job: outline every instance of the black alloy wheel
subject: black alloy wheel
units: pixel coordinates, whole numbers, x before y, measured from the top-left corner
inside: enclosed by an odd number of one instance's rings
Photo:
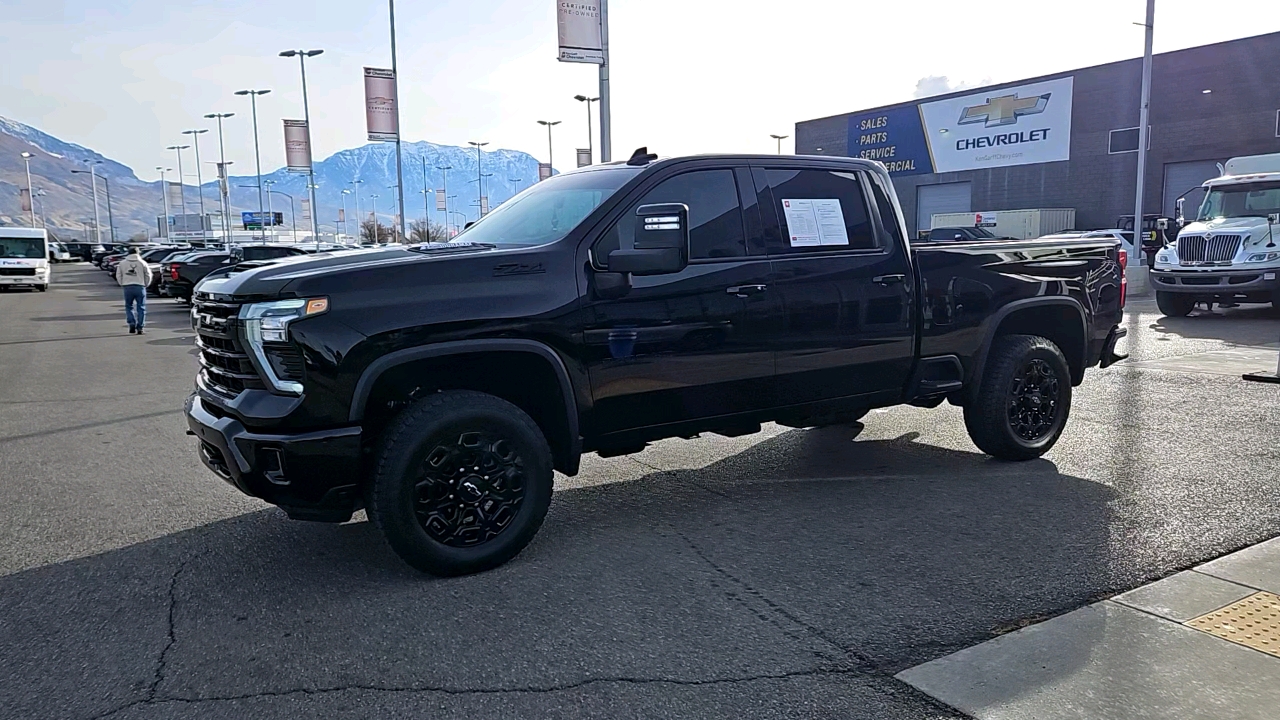
[[[1056,423],[1059,407],[1060,379],[1048,362],[1039,358],[1032,358],[1026,362],[1014,377],[1009,399],[1008,421],[1013,432],[1024,441],[1035,442],[1049,433]]]
[[[433,394],[412,404],[395,417],[381,434],[376,465],[365,495],[368,514],[395,552],[412,567],[438,576],[454,576],[484,571],[499,566],[517,555],[534,538],[549,508],[553,487],[553,460],[548,442],[537,424],[520,407],[492,395],[473,391],[451,390]]]
[[[1072,391],[1072,376],[1064,355],[1053,342],[1043,337],[1030,335],[1008,335],[995,338],[991,345],[979,385],[973,397],[964,405],[964,421],[970,437],[980,450],[996,458],[1007,460],[1028,460],[1042,456],[1057,442],[1068,421]]]
[[[454,442],[436,445],[423,460],[416,485],[415,512],[423,528],[432,539],[451,547],[471,547],[490,541],[511,526],[524,500],[526,484],[523,460],[510,440],[488,432],[470,432],[459,435]]]

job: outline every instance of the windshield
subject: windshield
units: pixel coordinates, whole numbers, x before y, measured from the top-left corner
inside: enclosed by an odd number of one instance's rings
[[[536,184],[499,206],[481,220],[458,236],[455,240],[507,247],[536,246],[561,240],[606,199],[643,170],[642,168],[623,166],[556,176]]]
[[[1200,208],[1197,220],[1202,221],[1225,218],[1254,217],[1265,217],[1273,213],[1280,213],[1280,181],[1213,187],[1206,196]]]
[[[42,259],[46,258],[45,240],[37,238],[22,238],[0,237],[0,258]]]

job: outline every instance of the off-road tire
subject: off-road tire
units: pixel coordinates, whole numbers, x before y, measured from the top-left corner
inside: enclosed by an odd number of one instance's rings
[[[1040,336],[1026,335],[1007,335],[998,337],[993,341],[975,399],[964,406],[964,420],[970,438],[984,453],[1003,460],[1023,461],[1040,457],[1056,443],[1066,425],[1069,416],[1072,386],[1069,367],[1061,351],[1054,343]],[[1021,376],[1034,362],[1037,367],[1047,367],[1057,381],[1052,421],[1043,433],[1031,438],[1021,437],[1013,427],[1011,406],[1016,399],[1015,386]]]
[[[543,522],[551,500],[553,481],[553,462],[549,445],[536,423],[520,408],[492,395],[471,391],[442,391],[418,401],[400,413],[383,432],[376,458],[376,466],[366,494],[368,516],[384,535],[394,552],[415,569],[438,576],[457,576],[490,570],[512,559],[531,541]],[[510,519],[494,536],[471,546],[454,546],[427,532],[426,503],[419,485],[440,488],[439,480],[423,479],[443,474],[430,467],[431,455],[446,447],[461,448],[468,435],[500,439],[518,460],[522,496]],[[433,528],[439,536],[439,515]],[[438,497],[431,502],[445,502]]]
[[[1193,311],[1197,303],[1194,296],[1180,293],[1156,292],[1156,299],[1158,308],[1163,315],[1169,317],[1185,317]]]

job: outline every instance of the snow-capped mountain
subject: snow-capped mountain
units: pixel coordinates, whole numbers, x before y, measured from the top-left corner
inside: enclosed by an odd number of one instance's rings
[[[160,183],[140,181],[131,168],[80,145],[64,141],[28,125],[0,116],[0,225],[26,225],[30,218],[19,209],[19,190],[27,185],[22,152],[31,152],[32,183],[37,195],[36,212],[51,227],[70,237],[84,237],[85,228],[93,225],[94,209],[89,175],[72,173],[86,169],[85,163],[102,162],[95,167],[100,178],[98,215],[104,241],[110,239],[111,216],[118,241],[140,232],[156,234],[157,217],[163,213]],[[484,192],[493,208],[537,180],[538,161],[527,153],[502,149],[477,154],[475,149],[421,142],[403,143],[406,220],[410,222],[428,213],[432,222],[444,223],[446,214],[436,211],[435,189],[447,189],[450,210],[475,220],[478,208],[477,174],[483,173]],[[366,217],[375,207],[383,224],[391,224],[396,211],[395,143],[372,143],[339,152],[315,163],[318,211],[316,216],[322,232],[333,230],[344,201],[350,230],[355,229],[358,193],[360,215]],[[272,190],[262,204],[284,214],[286,226],[290,224],[290,199],[301,217],[300,200],[306,197],[306,176],[279,169],[263,174],[264,185]],[[197,192],[192,158],[186,180],[187,213],[199,213],[199,196],[203,195],[206,213],[218,213],[218,188],[212,173],[205,175],[202,192]],[[241,174],[230,177],[233,220],[238,224],[239,212],[259,209],[255,174]],[[233,157],[235,171],[252,168],[252,158]],[[455,213],[449,222],[461,223],[464,219]],[[112,202],[108,209],[106,193],[108,183]],[[424,208],[424,186],[431,190]]]

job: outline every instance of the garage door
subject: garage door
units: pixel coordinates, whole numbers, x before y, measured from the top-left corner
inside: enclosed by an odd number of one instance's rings
[[[917,233],[931,228],[931,216],[940,213],[971,212],[971,182],[966,182],[923,185],[917,187]]]
[[[1204,197],[1204,191],[1198,188],[1204,181],[1219,176],[1216,160],[1165,164],[1162,211],[1165,216],[1174,218],[1176,199],[1185,193],[1184,211],[1189,218],[1194,218],[1198,208]]]

